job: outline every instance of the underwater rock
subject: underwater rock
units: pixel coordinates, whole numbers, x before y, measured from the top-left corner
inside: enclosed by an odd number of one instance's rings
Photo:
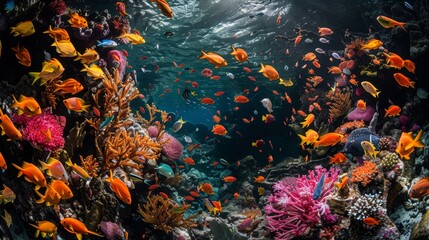
[[[411,233],[410,240],[424,240],[429,239],[429,211],[428,209],[422,218],[421,221],[414,226]]]
[[[212,221],[211,220],[210,227],[213,238],[214,239],[218,239],[239,240],[244,240],[248,239],[248,237],[238,232],[237,228],[235,226],[231,226],[227,224],[224,220],[216,219]]]
[[[352,155],[355,157],[361,157],[364,155],[364,151],[361,145],[362,140],[363,141],[368,141],[375,145],[377,148],[379,140],[379,137],[372,132],[371,132],[369,128],[359,128],[361,129],[356,129],[351,132],[344,147],[344,152]]]
[[[100,223],[100,227],[105,236],[107,240],[120,240],[124,239],[124,235],[121,229],[117,224],[113,222],[108,222],[104,221]]]

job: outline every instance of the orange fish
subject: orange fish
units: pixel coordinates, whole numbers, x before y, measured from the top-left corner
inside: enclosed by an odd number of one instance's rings
[[[59,82],[54,84],[55,88],[54,92],[60,91],[63,93],[69,93],[73,95],[83,90],[84,89],[81,83],[77,81],[77,80],[73,78],[70,78],[63,81],[59,81]]]
[[[214,100],[213,99],[208,97],[203,97],[205,98],[200,98],[200,102],[203,104],[205,104],[209,105],[214,104]]]
[[[362,110],[366,110],[366,102],[361,99],[360,98],[357,102],[356,106],[360,109]]]
[[[381,27],[387,28],[391,28],[399,26],[400,27],[404,30],[406,31],[404,27],[406,23],[404,22],[399,22],[385,16],[381,15],[376,18],[378,22],[383,26]]]
[[[243,67],[243,70],[248,73],[250,73],[252,70],[251,69],[247,67]]]
[[[195,165],[195,161],[191,158],[189,157],[187,157],[183,159],[183,163],[184,162],[190,165]]]
[[[62,199],[69,199],[73,197],[73,193],[66,183],[62,182],[64,181],[57,180],[53,180],[50,184],[51,187],[57,191],[61,198]]]
[[[35,202],[39,204],[45,203],[47,207],[48,206],[53,206],[51,205],[57,206],[59,203],[61,199],[61,197],[59,193],[52,187],[49,185],[48,185],[44,195],[43,195],[36,190],[35,189],[36,194],[41,198],[35,201]]]
[[[420,140],[421,137],[423,132],[424,131],[420,130],[416,137],[413,140],[413,136],[412,132],[406,133],[407,132],[402,132],[400,139],[399,139],[397,147],[395,151],[399,154],[400,157],[405,159],[408,160],[410,159],[410,155],[414,150],[415,147],[420,148],[424,147],[424,145]]]
[[[22,138],[22,134],[21,133],[14,125],[10,119],[5,113],[4,115],[1,109],[0,110],[0,126],[2,130],[1,135],[7,135],[9,139],[13,140],[17,140]]]
[[[314,142],[314,147],[323,146],[333,146],[340,142],[344,136],[341,134],[333,132],[331,132],[319,137],[319,140]]]
[[[408,88],[411,86],[413,89],[415,84],[415,82],[414,81],[410,81],[410,78],[409,78],[404,75],[400,73],[395,73],[394,76],[394,78],[400,86]]]
[[[36,190],[37,190],[41,187],[45,187],[47,186],[45,177],[44,176],[40,169],[38,168],[33,164],[24,161],[22,167],[20,167],[16,164],[12,163],[13,166],[19,170],[19,172],[17,176],[18,178],[22,175],[24,175],[26,180],[29,182],[35,183],[36,185]]]
[[[173,12],[170,7],[167,1],[165,0],[149,0],[152,2],[156,2],[158,7],[161,11],[161,13],[165,16],[169,18],[172,18],[173,16]]]
[[[213,120],[214,122],[218,123],[222,120],[221,119],[219,116],[215,115],[213,115]]]
[[[424,177],[417,181],[411,188],[409,192],[409,196],[414,199],[420,199],[429,194],[429,177]]]
[[[84,223],[83,223],[77,219],[73,218],[63,218],[65,219],[61,220],[61,223],[65,230],[66,230],[71,233],[76,235],[76,237],[80,240],[82,239],[82,234],[90,234],[95,235],[101,237],[105,237],[95,232],[88,230]]]
[[[246,51],[241,48],[237,48],[236,50],[233,46],[231,46],[232,52],[230,54],[235,57],[235,59],[239,62],[246,62],[248,60],[248,56],[246,52]]]
[[[64,104],[69,111],[71,110],[77,112],[81,112],[83,111],[88,112],[88,108],[92,105],[85,105],[85,101],[83,99],[76,97],[72,97],[64,100],[63,101]]]
[[[224,91],[219,91],[215,93],[214,92],[214,96],[218,97],[223,95],[224,93]]]
[[[70,40],[69,34],[68,33],[65,29],[61,28],[56,28],[52,29],[51,25],[50,25],[48,30],[42,33],[49,34],[49,36],[55,39],[57,39],[57,41],[66,40]]]
[[[42,111],[39,104],[38,103],[33,97],[27,97],[23,95],[20,96],[19,100],[16,99],[14,95],[13,96],[14,102],[11,106],[11,108],[18,108],[18,115],[22,115],[24,113],[31,116],[35,115],[39,115],[43,112]]]
[[[372,217],[367,217],[363,219],[363,222],[366,224],[371,226],[378,225],[380,224],[380,220],[376,219]]]
[[[31,226],[37,229],[37,230],[34,237],[36,238],[40,235],[44,238],[47,236],[52,237],[56,234],[57,230],[57,229],[56,225],[49,221],[40,221],[39,220],[38,225],[28,224]]]
[[[0,168],[3,170],[7,170],[7,164],[1,152],[0,153]]]
[[[349,180],[349,177],[347,176],[345,176],[341,178],[341,182],[337,182],[334,184],[337,188],[337,190],[340,190],[346,186]]]
[[[220,76],[219,75],[215,75],[210,78],[212,80],[216,80],[220,79]]]
[[[342,71],[339,67],[335,66],[328,68],[328,73],[335,74],[341,74],[342,72]]]
[[[116,8],[118,12],[121,16],[129,16],[128,12],[127,14],[126,11],[126,7],[124,3],[122,2],[116,2]]]
[[[264,182],[265,180],[266,179],[262,176],[259,176],[254,178],[255,180],[255,182],[260,183]]]
[[[213,126],[212,131],[213,134],[223,136],[227,134],[227,131],[223,125],[217,124]]]
[[[398,55],[394,53],[390,53],[390,55],[385,53],[383,53],[386,58],[388,64],[392,67],[397,68],[395,69],[400,69],[402,68],[404,64],[404,60]]]
[[[329,156],[330,161],[329,164],[339,164],[344,162],[348,159],[347,158],[342,152],[337,152],[339,153],[336,153],[333,157]]]
[[[385,111],[385,115],[384,117],[388,116],[391,117],[399,115],[400,111],[401,113],[401,108],[398,106],[396,105],[392,105],[387,108],[389,109],[385,109],[386,113]]]
[[[314,120],[315,119],[315,115],[310,113],[311,114],[308,114],[304,121],[299,124],[302,124],[302,128],[308,127]]]
[[[253,76],[248,76],[249,80],[253,81],[257,81],[256,80]]]
[[[201,52],[203,55],[198,59],[206,59],[212,64],[216,67],[215,68],[223,67],[227,66],[227,62],[226,61],[223,57],[216,53],[213,52],[205,53],[202,49]]]
[[[63,181],[68,181],[68,176],[67,172],[64,167],[62,163],[58,160],[54,158],[49,158],[46,164],[44,161],[39,161],[42,167],[41,168],[42,171],[47,170],[46,174],[55,178],[56,179]]]
[[[112,191],[116,194],[117,197],[127,204],[131,204],[132,200],[131,199],[131,195],[129,190],[126,184],[120,179],[116,177],[113,177],[113,173],[111,169],[110,172],[110,177],[105,180],[110,183],[110,187]]]
[[[330,28],[324,27],[318,27],[318,32],[320,36],[325,36],[334,34],[333,33],[333,32]]]
[[[206,193],[206,194],[213,195],[214,195],[214,193],[212,185],[209,183],[207,183],[201,184],[201,182],[198,188],[200,190]]]
[[[200,194],[194,191],[191,191],[189,192],[191,196],[195,197],[199,197],[200,195]]]
[[[224,182],[229,183],[235,182],[237,179],[235,177],[231,176],[225,176],[223,179]]]
[[[194,201],[195,200],[194,197],[190,196],[184,196],[184,199],[188,201]]]
[[[308,52],[307,55],[306,53],[302,59],[304,61],[312,61],[316,59],[316,55],[312,52]]]
[[[29,67],[31,66],[31,57],[29,51],[24,47],[20,47],[18,42],[18,45],[15,47],[10,48],[15,52],[16,59],[17,58],[19,63],[24,66]]]
[[[67,21],[71,24],[71,27],[76,28],[84,28],[88,27],[88,24],[86,19],[78,14],[77,12],[73,12],[73,14],[70,10],[69,17],[71,18]]]
[[[234,97],[234,102],[239,103],[248,103],[249,101],[249,100],[246,96],[240,95]]]
[[[263,65],[261,62],[261,69],[257,72],[261,73],[267,78],[271,81],[278,80],[280,76],[279,75],[276,69],[270,65]]]
[[[410,72],[414,74],[415,72],[415,63],[409,60],[404,60],[403,66]]]
[[[148,189],[150,191],[152,191],[158,188],[159,186],[159,184],[153,184],[149,186]]]
[[[302,39],[302,35],[300,34],[295,38],[294,43],[295,47]]]
[[[240,193],[236,192],[233,194],[234,199],[238,199],[240,195],[238,194]]]
[[[320,68],[321,66],[318,60],[316,59],[315,58],[312,62],[313,66],[317,67],[315,68]],[[314,70],[310,69],[308,70],[309,74],[314,74]]]
[[[86,170],[79,166],[75,163],[72,163],[71,159],[68,159],[66,162],[67,165],[71,167],[72,167],[73,171],[85,180],[90,178],[90,176]]]

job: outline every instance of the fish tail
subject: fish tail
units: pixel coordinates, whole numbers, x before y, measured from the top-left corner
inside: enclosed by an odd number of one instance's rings
[[[19,170],[17,177],[18,179],[22,174],[22,170],[24,169],[19,166],[13,163],[11,163],[13,166]]]
[[[45,203],[44,197],[41,193],[36,190],[35,189],[36,194],[41,198],[35,201],[35,202],[39,204],[43,203],[44,201]]]
[[[230,54],[234,56],[235,54],[236,56],[237,52],[233,45],[231,45],[232,52]]]
[[[384,117],[386,117],[388,114],[387,109],[385,109],[385,113]]]
[[[104,236],[95,232],[88,230],[87,233],[98,236],[99,237],[104,237]]]
[[[65,161],[66,165],[67,165],[71,167],[72,165],[73,167],[73,164],[70,158],[67,160],[66,159],[66,163]]]
[[[79,72],[83,72],[88,71],[89,68],[88,65],[84,64],[83,63],[84,69],[83,69]]]
[[[13,36],[17,36],[20,34],[16,31],[16,27],[11,27],[11,34],[15,35]]]
[[[414,87],[415,83],[414,81],[410,81],[410,86],[413,88],[415,88],[415,85]]]
[[[43,33],[48,34],[52,32],[53,30],[51,25],[49,25],[49,29],[48,30],[43,32]]]
[[[305,136],[298,134],[299,138],[300,136],[301,141],[300,145],[303,145],[306,141]]]
[[[11,106],[9,107],[14,108],[18,107],[19,103],[15,96],[13,94],[12,96],[14,101],[11,105]]]
[[[313,144],[314,148],[318,147],[320,145],[320,141],[315,141]]]
[[[44,162],[40,160],[39,161],[42,167],[41,168],[42,171],[46,170],[47,168],[48,170],[48,164],[47,164]]]
[[[264,71],[265,69],[263,64],[261,63],[260,62],[261,68],[258,72],[259,73],[265,72]]]
[[[82,108],[82,110],[88,113],[88,108],[92,106],[90,105],[83,105]]]
[[[397,24],[399,25],[398,26],[404,30],[404,31],[408,31],[403,27],[407,24],[405,22],[401,22]]]
[[[200,50],[202,54],[202,56],[198,58],[201,60],[202,59],[206,59],[207,57],[207,53],[206,53],[202,50]]]
[[[37,80],[38,80],[42,78],[40,75],[40,72],[31,72],[27,73],[32,77],[34,78],[34,79],[32,83],[33,86],[34,84]]]
[[[78,51],[77,53],[77,57],[73,60],[76,61],[77,61],[82,59],[82,53],[81,55]]]

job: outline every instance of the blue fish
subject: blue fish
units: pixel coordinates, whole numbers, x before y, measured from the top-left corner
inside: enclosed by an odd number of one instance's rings
[[[317,183],[313,193],[313,196],[312,196],[314,200],[318,199],[321,196],[323,189],[325,178],[325,172],[323,172],[321,177],[318,183]]]
[[[157,169],[159,174],[160,174],[168,178],[174,177],[174,173],[172,169],[169,165],[162,163],[161,163],[154,169]]]
[[[15,5],[14,0],[8,0],[4,6],[4,10],[7,12],[12,11],[14,9]]]
[[[107,117],[100,125],[99,129],[101,129],[108,125],[114,118],[114,115]]]
[[[352,131],[348,137],[346,144],[345,144],[343,152],[346,153],[350,154],[355,157],[361,157],[364,155],[364,151],[361,145],[362,140],[363,141],[368,141],[372,143],[376,147],[378,147],[379,137],[372,132],[369,128],[360,128]]]
[[[115,41],[108,39],[104,39],[100,41],[97,41],[97,46],[105,48],[109,48],[116,47],[118,45]]]
[[[409,9],[410,10],[414,11],[414,9],[412,5],[406,1],[404,3],[405,7]]]

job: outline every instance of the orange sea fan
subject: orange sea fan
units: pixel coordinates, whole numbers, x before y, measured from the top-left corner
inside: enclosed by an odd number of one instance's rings
[[[359,183],[365,186],[372,182],[376,177],[379,171],[377,165],[374,163],[369,161],[365,161],[363,165],[361,166],[356,167],[352,172],[352,182],[357,183]]]

